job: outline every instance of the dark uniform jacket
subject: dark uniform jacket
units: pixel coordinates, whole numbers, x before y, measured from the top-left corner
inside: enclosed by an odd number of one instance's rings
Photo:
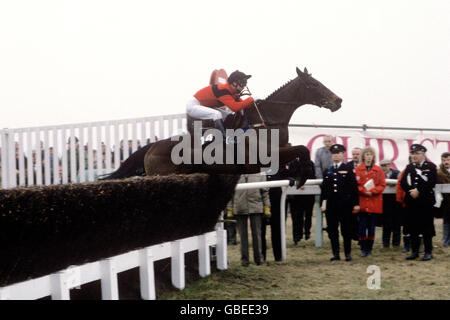
[[[405,222],[407,224],[411,234],[435,235],[434,225],[433,208],[435,201],[435,197],[433,189],[435,187],[437,179],[437,174],[436,165],[428,161],[424,161],[421,166],[414,163],[408,164],[402,176],[400,183],[401,187],[406,193],[404,201],[406,205]],[[416,199],[412,198],[408,191],[417,188],[419,195]]]
[[[327,204],[326,206],[327,212],[331,209],[350,209],[359,204],[359,200],[357,184],[354,172],[353,171],[353,167],[343,163],[336,169],[333,168],[334,165],[323,172],[323,181],[321,185],[321,196],[322,200],[327,200]]]
[[[435,197],[433,188],[435,187],[437,179],[437,169],[435,164],[425,160],[421,166],[414,163],[408,164],[402,177],[401,182],[401,187],[406,193],[404,201],[406,205],[423,205],[431,207],[435,204]],[[419,192],[419,197],[413,200],[408,191],[417,188]]]

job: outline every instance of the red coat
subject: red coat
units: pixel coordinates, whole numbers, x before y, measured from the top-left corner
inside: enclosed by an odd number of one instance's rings
[[[225,105],[235,112],[252,106],[254,102],[254,98],[250,97],[244,100],[240,99],[238,94],[234,92],[233,88],[227,83],[225,84],[211,85],[204,88],[198,91],[194,96],[200,103],[203,106],[214,108],[220,107]]]
[[[382,193],[386,186],[385,175],[382,168],[374,164],[369,172],[364,163],[355,168],[355,173],[358,185],[359,197],[360,212],[365,212],[382,214],[383,210],[383,200]],[[375,187],[367,191],[363,185],[371,179],[373,179]],[[366,196],[366,191],[372,192],[372,196]]]
[[[404,200],[406,193],[401,187],[401,183],[400,185],[405,170],[403,170],[400,174],[397,181],[396,188],[396,201],[400,203],[401,203],[402,207],[404,207],[406,206],[404,202]]]

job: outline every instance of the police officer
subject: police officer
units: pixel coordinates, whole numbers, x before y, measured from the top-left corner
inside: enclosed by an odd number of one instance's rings
[[[344,239],[344,250],[346,261],[351,261],[351,242],[354,228],[353,224],[352,213],[359,213],[359,202],[357,184],[353,168],[343,162],[344,154],[346,150],[344,146],[340,144],[333,144],[330,149],[332,155],[333,165],[323,172],[323,181],[321,185],[321,194],[322,202],[321,211],[326,213],[327,231],[331,242],[333,257],[329,260],[340,260],[339,251],[339,236],[338,227],[340,224],[341,233]]]
[[[406,205],[406,221],[410,229],[410,235],[412,254],[405,259],[411,260],[419,257],[419,235],[422,233],[425,252],[422,261],[432,260],[432,238],[435,234],[433,211],[432,209],[435,202],[435,197],[433,189],[435,187],[437,179],[437,169],[435,164],[426,160],[426,154],[427,149],[423,146],[418,144],[414,144],[410,146],[411,163],[407,166],[400,182],[401,187],[406,193],[404,201]]]

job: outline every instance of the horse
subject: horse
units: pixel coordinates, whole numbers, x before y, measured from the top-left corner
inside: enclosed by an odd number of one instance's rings
[[[245,110],[245,118],[236,113],[237,118],[233,123],[235,128],[241,128],[244,118],[247,122],[249,127],[256,130],[256,143],[260,148],[263,144],[270,145],[269,140],[261,141],[261,129],[267,129],[265,137],[271,137],[274,129],[278,132],[278,147],[268,150],[270,155],[279,154],[279,165],[287,164],[297,158],[306,165],[310,160],[309,150],[304,146],[289,146],[288,124],[295,110],[306,103],[326,108],[334,112],[341,108],[342,99],[309,74],[306,68],[302,71],[296,67],[297,77],[291,80],[271,94],[259,104]],[[156,141],[147,151],[144,158],[144,164],[146,175],[188,174],[193,173],[226,174],[248,174],[260,172],[264,165],[261,161],[254,163],[249,162],[251,146],[248,140],[241,141],[245,144],[245,163],[237,164],[233,163],[229,164],[224,161],[231,149],[224,144],[224,152],[215,163],[207,163],[203,161],[197,164],[193,161],[194,148],[183,150],[183,157],[186,150],[190,155],[185,156],[188,161],[181,163],[173,163],[173,149],[180,143],[172,138]],[[201,147],[203,152],[211,143],[206,143]],[[235,144],[232,150],[234,155],[237,147]]]

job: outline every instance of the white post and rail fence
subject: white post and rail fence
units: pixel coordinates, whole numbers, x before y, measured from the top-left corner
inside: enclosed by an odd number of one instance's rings
[[[122,161],[139,148],[159,139],[165,139],[186,129],[186,119],[185,114],[168,115],[142,118],[62,125],[12,129],[7,128],[0,130],[1,164],[1,188],[9,188],[20,186],[62,184],[60,183],[93,181],[100,175],[111,172],[119,168]]]
[[[10,188],[18,186],[45,185],[96,180],[96,176],[116,170],[122,161],[138,148],[156,140],[167,138],[186,129],[185,114],[163,116],[134,119],[42,127],[0,130],[1,164],[1,188]],[[71,266],[56,273],[10,285],[0,288],[0,300],[40,299],[50,295],[52,299],[70,299],[70,290],[84,284],[97,280],[101,281],[102,299],[115,300],[119,297],[118,291],[117,274],[124,271],[139,267],[141,298],[151,300],[156,298],[155,287],[154,261],[171,258],[171,277],[173,286],[181,290],[185,285],[185,265],[184,256],[187,252],[198,251],[199,274],[202,278],[211,274],[211,247],[216,247],[216,259],[217,269],[224,270],[228,268],[226,231],[220,225],[216,230],[200,235],[135,250],[99,261],[89,263],[79,266]],[[280,208],[282,259],[286,261],[285,203],[288,195],[316,195],[315,218],[315,247],[323,246],[323,218],[320,210],[319,199],[321,179],[307,181],[304,190],[289,186],[289,180],[272,181],[238,184],[236,190],[280,187],[282,191]],[[395,193],[395,180],[387,180],[388,185],[384,193]],[[450,194],[450,184],[436,186],[436,191]],[[77,138],[79,147],[75,147]]]

